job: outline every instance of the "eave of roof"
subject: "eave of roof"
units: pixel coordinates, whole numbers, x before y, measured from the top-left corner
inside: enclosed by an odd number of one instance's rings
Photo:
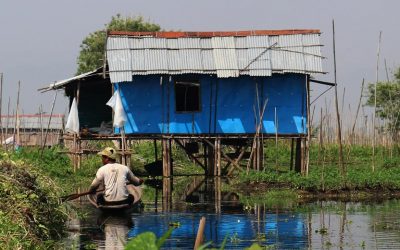
[[[103,70],[103,66],[92,71],[81,74],[70,78],[58,81],[55,82],[46,87],[44,87],[37,90],[41,92],[46,92],[51,90],[55,90],[63,88],[68,84],[72,82],[82,80],[88,77],[91,77],[99,73]]]
[[[173,31],[161,32],[141,32],[119,31],[109,31],[107,36],[134,36],[138,37],[145,36],[160,38],[187,38],[192,37],[196,38],[219,37],[234,37],[257,36],[274,36],[285,35],[308,34],[321,34],[320,30],[316,29],[292,29],[288,30],[259,30],[237,31],[225,31],[203,32],[177,32]]]

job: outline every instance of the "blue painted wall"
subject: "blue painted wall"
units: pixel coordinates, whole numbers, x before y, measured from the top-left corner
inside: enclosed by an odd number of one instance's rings
[[[306,75],[298,74],[281,74],[268,77],[252,77],[244,76],[237,78],[219,79],[214,76],[204,75],[186,75],[172,77],[171,82],[169,77],[154,76],[134,76],[133,82],[117,84],[114,86],[120,89],[123,104],[128,117],[128,121],[125,127],[126,134],[158,134],[162,133],[181,134],[251,134],[256,132],[256,123],[259,123],[259,114],[264,102],[268,102],[263,117],[263,132],[275,134],[277,129],[279,134],[306,134]],[[175,99],[174,80],[186,81],[195,80],[200,81],[201,111],[193,113],[175,113]],[[256,107],[257,119],[254,114],[254,107]],[[257,91],[259,96],[257,105]]]

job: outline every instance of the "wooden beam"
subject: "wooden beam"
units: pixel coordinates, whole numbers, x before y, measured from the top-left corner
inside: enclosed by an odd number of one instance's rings
[[[221,155],[228,161],[240,168],[240,166],[222,151],[221,150]],[[215,149],[215,145],[210,142],[209,140],[205,139],[204,140],[205,142]]]
[[[190,158],[196,163],[200,166],[205,170],[206,170],[206,169],[203,163],[202,163],[195,157],[194,157],[192,153],[187,150],[181,142],[177,139],[175,139],[175,141],[185,152],[189,157]]]
[[[243,147],[242,146],[241,151],[238,157],[235,161],[237,164],[238,165],[233,165],[229,171],[228,171],[227,175],[230,176],[231,176],[233,172],[237,167],[238,166],[240,161],[243,157],[247,149],[247,147]],[[240,167],[237,169],[241,169]]]

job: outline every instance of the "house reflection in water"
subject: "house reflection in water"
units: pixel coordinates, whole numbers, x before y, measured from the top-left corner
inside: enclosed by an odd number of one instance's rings
[[[193,247],[195,239],[199,221],[202,215],[206,217],[205,242],[212,241],[214,246],[220,245],[227,236],[227,249],[248,247],[254,242],[258,242],[263,245],[274,245],[279,248],[302,249],[307,248],[308,231],[305,217],[301,215],[295,215],[284,213],[275,213],[267,212],[262,215],[260,220],[253,214],[206,214],[185,212],[187,213],[157,213],[134,216],[134,225],[128,233],[128,237],[132,237],[143,232],[148,231],[154,232],[160,238],[168,229],[170,224],[174,223],[179,223],[179,227],[174,230],[170,239],[166,242],[165,247],[174,249],[179,248],[185,249]]]

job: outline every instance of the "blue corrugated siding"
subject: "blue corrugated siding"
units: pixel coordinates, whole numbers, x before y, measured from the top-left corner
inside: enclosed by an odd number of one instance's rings
[[[196,79],[200,81],[201,103],[201,112],[191,113],[175,113],[175,105],[174,78],[170,82],[168,77],[164,77],[160,85],[160,76],[135,76],[132,83],[125,83],[119,84],[122,99],[128,118],[128,122],[125,127],[126,133],[143,134],[158,134],[162,133],[183,134],[232,134],[255,133],[256,121],[254,113],[254,106],[258,115],[258,107],[262,108],[263,103],[267,99],[267,106],[263,119],[263,133],[276,133],[276,127],[279,134],[300,134],[306,132],[306,76],[299,74],[285,74],[283,75],[274,75],[270,77],[260,77],[254,78],[246,76],[237,78],[219,79],[212,76],[198,75],[192,75],[180,76],[182,80]],[[256,104],[256,86],[258,86],[260,104]],[[275,109],[278,123],[275,124]]]

